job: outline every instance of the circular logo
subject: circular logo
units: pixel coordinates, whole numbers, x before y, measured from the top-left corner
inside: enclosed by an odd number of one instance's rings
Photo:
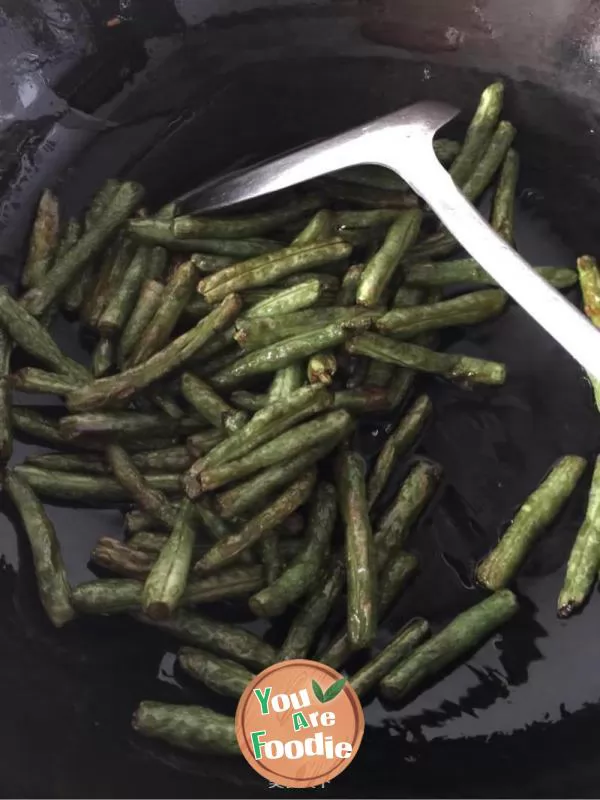
[[[332,668],[314,661],[297,659],[278,663],[262,671],[246,688],[238,704],[236,715],[236,734],[242,753],[253,769],[274,784],[291,788],[310,788],[329,781],[343,771],[356,755],[364,733],[364,717],[360,701],[352,688],[341,675]]]

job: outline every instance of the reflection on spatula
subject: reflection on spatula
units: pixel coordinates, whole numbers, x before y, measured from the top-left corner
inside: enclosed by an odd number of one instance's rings
[[[458,114],[458,109],[444,103],[427,101],[418,103],[364,125],[246,171],[206,184],[179,198],[178,204],[198,211],[215,209],[277,191],[349,167],[361,164],[374,164],[386,167],[400,175],[429,206],[468,253],[592,376],[600,379],[600,333],[585,316],[535,272],[488,224],[461,192],[435,156],[432,145],[434,134]]]

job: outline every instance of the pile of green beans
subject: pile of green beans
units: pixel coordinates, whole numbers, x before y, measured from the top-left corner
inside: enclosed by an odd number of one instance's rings
[[[477,263],[456,253],[459,245],[399,177],[381,167],[352,167],[282,196],[260,211],[225,217],[181,214],[172,203],[151,214],[141,207],[145,190],[133,181],[111,179],[99,189],[82,221],[61,219],[59,202],[49,189],[40,198],[18,294],[0,288],[0,456],[4,464],[3,487],[20,515],[31,546],[41,602],[56,628],[86,614],[127,614],[184,642],[177,659],[185,673],[217,693],[238,699],[253,675],[278,660],[311,657],[342,670],[356,651],[372,655],[349,682],[362,698],[378,691],[391,702],[406,701],[428,680],[470,652],[519,610],[510,586],[538,536],[549,527],[582,476],[586,460],[565,454],[523,505],[493,551],[475,569],[483,598],[440,630],[421,617],[408,622],[383,649],[373,652],[378,627],[420,565],[410,546],[413,530],[439,488],[443,466],[412,454],[435,408],[426,390],[432,375],[473,388],[503,384],[506,365],[440,349],[441,329],[486,323],[503,313],[507,297]],[[484,90],[463,142],[437,141],[436,154],[472,202],[493,186],[491,223],[507,241],[514,242],[514,208],[519,166],[512,125],[501,119],[503,87],[497,82]],[[123,510],[125,539],[100,538],[89,557],[100,577],[78,586],[70,586],[56,534],[41,501],[62,501]],[[134,714],[134,730],[198,752],[237,754],[234,719],[198,706],[174,706],[145,700]],[[600,567],[600,468],[596,465],[585,519],[570,558],[558,613],[565,617],[586,601]],[[258,618],[273,618],[293,611],[288,633],[275,645],[239,626],[213,619],[201,606],[227,600],[245,603]],[[594,259],[584,256],[575,269],[541,266],[538,274],[561,289],[581,282],[586,312],[600,326],[600,276]],[[77,319],[94,347],[88,365],[79,364],[60,350],[52,335],[52,323],[60,312]],[[369,470],[357,447],[356,425],[362,417],[391,426]],[[13,404],[13,392],[57,395],[62,403],[60,419],[43,416],[36,408]],[[50,449],[10,465],[13,436],[26,435]],[[14,371],[12,356],[18,349],[33,363]]]

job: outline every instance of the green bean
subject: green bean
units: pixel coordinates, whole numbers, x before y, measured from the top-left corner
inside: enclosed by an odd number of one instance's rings
[[[108,249],[103,256],[96,285],[84,304],[82,311],[82,317],[90,327],[97,329],[102,315],[113,295],[118,291],[127,270],[135,253],[135,243],[121,234]]]
[[[189,500],[184,500],[178,510],[171,534],[146,579],[142,595],[142,609],[151,618],[160,619],[170,616],[179,603],[183,596],[192,559],[192,552],[195,539],[195,532],[192,522],[194,508]]]
[[[325,240],[331,238],[334,234],[333,215],[331,211],[323,209],[317,212],[308,223],[292,241],[292,245],[304,245]]]
[[[337,236],[341,239],[349,244],[354,248],[368,248],[369,250],[380,247],[385,237],[388,226],[377,226],[377,227],[358,229],[342,228],[337,230]]]
[[[183,421],[186,413],[181,407],[178,401],[179,400],[176,387],[173,386],[169,387],[152,387],[149,391],[147,399],[160,410],[164,412],[166,416],[173,420]]]
[[[275,532],[265,539],[261,540],[258,546],[260,560],[263,566],[263,570],[265,575],[266,583],[270,584],[278,578],[283,568],[279,546],[279,533]]]
[[[222,486],[255,473],[261,469],[283,461],[288,461],[323,441],[348,432],[352,425],[352,418],[345,410],[329,412],[290,429],[251,451],[247,455],[227,463],[203,469],[198,475],[201,491],[214,491]]]
[[[10,458],[12,454],[13,440],[12,432],[14,411],[11,413],[12,397],[9,373],[12,347],[8,337],[6,333],[0,329],[0,464],[6,463]]]
[[[177,238],[173,233],[171,221],[150,218],[130,220],[128,224],[128,232],[138,240],[146,244],[162,245],[169,250],[180,252],[234,257],[238,259],[250,258],[279,249],[282,245],[278,242],[260,238],[238,239],[187,239]]]
[[[368,510],[365,479],[365,463],[359,454],[344,449],[340,454],[337,466],[337,480],[339,504],[345,527],[346,570],[348,587],[347,594],[347,613],[349,641],[354,649],[361,649],[370,645],[376,633],[377,619],[377,580],[375,556],[372,531]]]
[[[58,421],[44,415],[29,407],[23,406],[14,406],[11,412],[12,423],[17,430],[31,437],[56,446],[65,447],[71,444],[61,432]],[[173,437],[147,436],[143,439],[128,439],[127,444],[130,450],[141,451],[173,445]],[[83,438],[77,441],[77,448],[85,450],[98,451],[104,449],[105,443],[100,440],[96,441],[91,438],[88,439]]]
[[[272,404],[255,415],[248,424],[217,446],[198,464],[192,468],[192,474],[198,474],[201,468],[215,466],[239,459],[258,447],[283,433],[304,420],[330,407],[333,399],[323,387],[301,387],[287,398]]]
[[[188,437],[186,441],[186,446],[191,455],[196,459],[210,451],[223,441],[224,435],[222,431],[216,430],[201,431]]]
[[[306,658],[317,634],[329,615],[332,608],[342,591],[346,577],[343,559],[335,558],[330,572],[317,577],[317,585],[312,591],[305,603],[292,622],[278,655],[278,661]]]
[[[261,508],[261,504],[265,503],[273,492],[285,486],[330,453],[336,446],[350,431],[344,430],[334,437],[326,438],[316,446],[306,450],[294,458],[287,461],[280,462],[271,467],[259,472],[253,477],[218,495],[216,499],[216,503],[220,513],[226,519],[232,519],[243,513]]]
[[[369,476],[367,492],[369,509],[371,508],[386,486],[392,471],[398,459],[406,453],[422,430],[432,410],[431,399],[426,395],[420,395],[395,429],[387,439],[377,458]]]
[[[219,694],[236,698],[240,698],[247,685],[254,679],[255,675],[244,667],[228,659],[223,659],[205,651],[189,647],[182,647],[178,653],[178,662],[187,674],[200,681],[213,691]]]
[[[390,409],[393,410],[399,407],[404,401],[413,387],[415,376],[414,370],[403,368],[397,369],[390,382],[387,395]]]
[[[419,209],[413,209],[399,214],[396,220],[390,227],[382,245],[365,265],[357,291],[357,304],[373,307],[380,303],[382,295],[392,279],[398,267],[403,256],[416,240],[419,233],[423,215]]]
[[[245,306],[249,309],[269,300],[274,300],[281,291],[292,289],[309,281],[317,281],[320,288],[320,295],[316,303],[312,304],[316,307],[331,306],[335,300],[335,295],[334,290],[329,287],[327,280],[323,280],[324,275],[318,276],[313,273],[304,273],[300,276],[292,276],[301,279],[295,283],[288,280],[279,282],[276,286],[251,290],[243,292],[242,296]]]
[[[462,148],[460,143],[446,138],[441,138],[433,141],[433,148],[437,157],[444,165],[448,166],[452,164],[460,152]]]
[[[416,263],[417,264],[427,260],[444,257],[457,250],[460,246],[452,234],[443,229],[427,236],[413,246],[403,261],[405,267]]]
[[[64,396],[76,388],[76,384],[71,378],[58,375],[57,374],[33,367],[26,367],[18,371],[10,376],[9,381],[12,388],[18,391],[37,394],[55,394]]]
[[[197,357],[191,360],[190,365],[194,367],[194,372],[204,378],[212,378],[215,374],[239,359],[240,353],[238,347],[231,347],[225,352],[221,353],[207,361],[202,358],[202,353]]]
[[[290,221],[300,218],[307,212],[318,208],[321,202],[317,195],[307,195],[284,204],[274,210],[259,212],[251,215],[221,219],[198,216],[180,216],[175,218],[173,222],[173,233],[178,238],[197,239],[208,238],[240,239],[260,235],[275,230]]]
[[[130,361],[132,366],[142,363],[159,350],[166,344],[178,321],[181,314],[193,295],[196,281],[196,271],[194,265],[189,261],[182,264],[176,269],[162,292],[159,306],[151,320],[143,331],[139,340],[131,353]]]
[[[227,522],[220,518],[212,509],[208,503],[200,501],[195,503],[194,507],[196,515],[201,524],[203,530],[207,532],[214,541],[218,541],[228,536],[232,532]],[[252,561],[250,554],[246,554],[248,562]]]
[[[88,454],[41,453],[28,456],[25,461],[26,464],[56,471],[70,471],[94,474],[106,474],[109,468],[104,458],[98,455]],[[132,454],[131,458],[136,467],[143,472],[153,471],[157,472],[176,473],[183,471],[188,467],[192,459],[185,446],[175,446],[173,447],[165,448]]]
[[[189,372],[185,372],[181,379],[181,388],[183,396],[194,409],[217,429],[230,432],[234,432],[242,428],[247,421],[247,416],[244,412],[235,410],[224,400],[206,383],[196,376]]]
[[[156,553],[146,552],[131,546],[109,536],[101,536],[90,555],[90,561],[117,575],[121,575],[127,578],[135,579],[139,586],[138,592],[133,598],[131,588],[127,589],[121,585],[117,590],[113,585],[108,586],[106,592],[95,586],[88,590],[89,595],[88,604],[98,610],[89,613],[108,614],[125,610],[121,607],[127,603],[132,603],[134,608],[138,609],[141,601],[144,584],[139,582],[140,579],[145,579],[156,562]]]
[[[462,187],[473,172],[486,150],[498,123],[503,104],[504,87],[501,81],[488,86],[482,93],[478,107],[470,123],[461,151],[455,159],[450,169],[450,174],[458,186]]]
[[[302,310],[314,306],[323,294],[322,284],[317,279],[311,279],[278,291],[271,296],[259,302],[244,312],[243,318],[247,320],[284,314]]]
[[[577,259],[577,270],[582,297],[583,309],[586,315],[597,328],[600,328],[600,273],[596,259],[590,256],[583,255]],[[600,412],[600,380],[591,375],[588,375],[593,390],[596,407]]]
[[[410,554],[400,552],[392,555],[391,559],[384,567],[379,577],[377,604],[377,617],[379,621],[384,618],[391,605],[401,590],[414,574],[418,565],[416,557]],[[350,642],[347,629],[344,629],[336,639],[317,655],[318,660],[336,669],[340,668],[354,652]]]
[[[287,399],[294,392],[301,387],[304,381],[304,373],[301,362],[295,362],[277,371],[273,378],[265,404]]]
[[[343,390],[334,393],[333,409],[344,409],[352,413],[359,414],[367,414],[373,412],[388,410],[390,407],[387,390],[378,388],[360,388]]]
[[[58,244],[59,237],[60,215],[58,200],[50,190],[45,189],[42,193],[37,209],[29,242],[28,254],[26,259],[21,278],[22,285],[27,289],[37,285],[51,266]]]
[[[96,281],[96,264],[91,259],[86,265],[78,280],[74,282],[67,288],[63,300],[63,305],[66,310],[73,312],[78,311],[82,305],[93,293]],[[109,179],[103,185],[93,198],[89,209],[85,216],[84,231],[88,232],[96,225],[117,195],[120,185],[117,180]]]
[[[131,581],[118,579],[94,581],[79,586],[74,592],[74,604],[77,609],[86,613],[117,613],[130,610],[139,610],[142,600],[143,582],[156,562],[157,554],[168,538],[168,534],[153,534],[141,532],[133,536],[127,544],[105,536],[99,540],[91,555],[92,561],[115,573],[131,578]],[[216,574],[188,580],[182,599],[184,605],[213,602],[248,595],[262,588],[264,581],[261,566],[234,566]],[[147,537],[160,538],[160,544],[154,542],[152,550]],[[202,552],[200,548],[195,548],[194,553]]]
[[[198,321],[202,319],[211,310],[211,306],[207,303],[198,295],[195,295],[185,308],[183,314],[184,317]]]
[[[195,355],[214,333],[229,326],[240,310],[241,302],[238,296],[232,294],[194,327],[174,340],[163,349],[142,364],[129,368],[117,375],[97,380],[79,390],[75,390],[67,398],[67,405],[71,411],[82,411],[105,407],[120,401],[129,400],[136,394],[180,367]]]
[[[132,600],[131,587],[127,591],[123,586],[116,590],[110,584],[105,592],[95,586],[90,589],[89,605],[98,609],[97,613],[112,613],[112,609],[121,612],[123,604],[135,601],[135,609],[139,607],[144,583],[139,583],[139,579],[145,579],[156,561],[156,554],[142,551],[111,537],[101,537],[97,542],[90,555],[90,560],[94,563],[115,574],[136,580],[139,585],[139,591]]]
[[[24,463],[29,466],[39,467],[46,470],[62,472],[78,472],[86,474],[108,474],[108,468],[104,460],[101,456],[88,453],[80,454],[48,453],[34,454],[27,456]]]
[[[349,267],[345,274],[339,291],[336,300],[336,306],[348,307],[356,305],[356,294],[364,269],[364,264],[357,264]]]
[[[166,248],[159,246],[151,247],[148,263],[148,269],[147,278],[153,280],[160,280],[164,278],[170,263],[170,256]]]
[[[212,273],[217,272],[235,262],[235,258],[231,256],[210,255],[206,254],[195,253],[191,257],[192,262],[199,272],[204,273]]]
[[[211,341],[204,346],[198,356],[192,360],[191,365],[194,366],[198,363],[202,365],[206,364],[207,360],[220,355],[231,347],[235,345],[235,341],[234,337],[235,329],[233,325],[231,327],[219,333],[212,337]]]
[[[383,189],[405,191],[409,188],[404,180],[392,170],[378,165],[358,165],[332,173],[335,178],[353,183],[357,183]],[[434,151],[441,162],[445,164],[452,163],[461,149],[460,143],[447,139],[441,138],[433,142]]]
[[[401,285],[395,293],[392,303],[392,308],[401,308],[417,306],[424,302],[426,294],[422,289],[413,287],[408,285]]]
[[[280,395],[279,390],[274,396],[274,400],[270,401],[270,393],[261,394],[240,390],[231,393],[230,398],[233,405],[240,409],[254,413],[263,409],[271,402],[278,401],[285,398],[286,394]],[[298,367],[301,369],[301,364],[297,363],[276,372],[272,381],[271,388],[278,388],[285,375],[287,375],[286,370]],[[289,391],[295,391],[298,385],[294,380],[293,388]]]
[[[337,371],[337,360],[335,355],[330,350],[311,356],[308,362],[307,369],[307,376],[310,384],[322,384],[327,386],[331,384]]]
[[[43,507],[25,478],[13,470],[6,470],[3,485],[18,511],[29,541],[31,548],[40,599],[48,617],[56,627],[60,627],[73,618],[75,614],[71,602],[71,592],[57,537],[54,528]]]
[[[481,644],[491,633],[510,619],[518,611],[518,600],[512,592],[506,589],[493,594],[459,615],[439,633],[420,646],[384,678],[380,684],[381,691],[385,698],[395,701],[399,701],[415,690],[426,679],[450,665]]]
[[[22,304],[33,316],[39,318],[83,271],[88,261],[98,254],[119,227],[124,222],[139,203],[143,195],[143,188],[132,182],[124,182],[109,207],[91,230],[84,232],[76,243],[61,259],[57,259],[37,286],[29,290],[22,299]]]
[[[469,293],[448,300],[411,307],[391,310],[375,323],[379,332],[398,338],[411,338],[420,333],[457,325],[473,324],[487,320],[499,314],[506,304],[507,296],[503,291],[496,289],[489,289]]]
[[[352,687],[359,697],[364,697],[397,665],[405,660],[430,634],[430,627],[426,620],[421,618],[415,618],[404,626],[389,644],[374,658],[353,675],[349,682]]]
[[[124,513],[124,523],[127,534],[125,535],[130,536],[136,533],[145,531],[152,529],[163,531],[167,531],[170,529],[166,525],[159,520],[155,520],[153,516],[139,509],[135,509]]]
[[[346,202],[362,206],[366,208],[383,209],[395,208],[399,209],[412,208],[418,204],[418,199],[412,192],[382,189],[366,185],[359,185],[327,176],[318,181],[319,186],[331,199],[342,202]]]
[[[335,224],[341,228],[367,228],[382,225],[389,225],[395,222],[398,218],[399,214],[398,209],[393,208],[389,209],[382,209],[351,211],[341,211],[335,212]]]
[[[41,441],[60,446],[65,446],[66,442],[59,429],[58,422],[41,414],[33,409],[20,406],[13,406],[10,412],[12,424],[18,431]]]
[[[370,325],[371,317],[360,317],[346,323],[333,323],[320,329],[309,329],[305,332],[267,346],[250,353],[214,375],[212,380],[215,386],[225,388],[233,387],[250,376],[274,372],[299,360],[310,356],[319,351],[341,344],[353,331]]]
[[[352,354],[365,355],[371,358],[379,358],[390,363],[429,373],[438,374],[451,380],[457,380],[463,383],[482,383],[492,385],[499,385],[505,382],[506,369],[504,364],[457,354],[438,353],[418,345],[395,341],[377,334],[362,333],[345,342],[346,349]]]
[[[191,645],[206,649],[218,655],[232,659],[253,668],[262,669],[273,664],[277,656],[274,648],[250,632],[240,627],[211,619],[197,612],[190,612],[186,610],[178,610],[170,618],[163,620],[154,620],[142,614],[134,614],[135,618],[139,621],[156,627]]]
[[[85,230],[89,230],[98,222],[116,196],[122,183],[116,179],[107,179],[93,197],[88,210],[85,216]]]
[[[365,164],[351,167],[336,171],[333,175],[336,179],[372,187],[394,191],[407,191],[408,185],[397,173],[392,170],[382,166]]]
[[[412,525],[429,502],[439,482],[442,470],[438,465],[422,461],[414,466],[404,481],[394,501],[379,523],[373,538],[376,557],[377,568],[381,573],[392,554],[404,546]]]
[[[124,329],[134,310],[143,284],[147,276],[148,269],[151,252],[151,248],[142,246],[138,248],[123,276],[120,286],[113,293],[98,321],[98,328],[101,334],[108,338],[114,338]]]
[[[358,306],[309,309],[287,314],[282,314],[251,320],[246,319],[238,320],[236,327],[235,340],[245,351],[253,351],[292,337],[301,335],[310,329],[321,328],[326,325],[337,323],[349,326],[356,320],[365,321],[365,324],[378,319],[385,313],[383,309],[372,311],[364,309]]]
[[[143,585],[140,581],[132,578],[106,578],[99,580],[93,580],[74,587],[72,594],[73,607],[80,613],[89,614],[114,614],[139,609]]]
[[[176,747],[197,752],[218,755],[239,755],[239,747],[236,736],[234,719],[200,706],[176,705],[144,700],[137,708],[132,721],[132,726],[135,731],[145,736],[162,740]]]
[[[464,283],[489,285],[493,286],[498,285],[474,259],[466,258],[453,261],[417,264],[407,267],[405,271],[405,280],[408,285],[417,287],[444,287]],[[536,267],[535,271],[552,285],[558,288],[568,288],[577,283],[577,273],[572,269],[553,267]]]
[[[323,302],[319,305],[328,305],[332,304],[324,301],[325,293],[335,294],[339,289],[341,284],[339,279],[336,275],[328,273],[308,272],[303,272],[300,274],[292,274],[279,281],[278,285],[284,287],[293,287],[303,283],[309,280],[318,280],[323,294]],[[332,270],[336,268],[334,264],[327,264],[328,269]]]
[[[62,417],[59,423],[60,430],[67,441],[87,436],[109,435],[114,438],[128,439],[154,433],[167,434],[183,434],[195,431],[203,427],[203,422],[197,418],[189,417],[174,420],[162,414],[130,411],[108,411],[104,412],[87,412],[69,415]]]
[[[95,378],[103,377],[109,371],[115,362],[115,343],[111,340],[103,337],[98,340],[92,355],[92,373]]]
[[[25,478],[36,493],[46,498],[94,504],[94,502],[120,502],[128,499],[128,494],[113,477],[47,470],[27,465],[17,465],[14,469],[19,476]],[[174,474],[149,474],[144,477],[153,490],[170,494],[175,494],[181,491],[179,475]]]
[[[393,365],[380,361],[370,360],[366,376],[364,382],[365,389],[381,388],[385,388],[389,383],[394,373],[395,369]]]
[[[595,463],[584,520],[578,532],[570,554],[565,577],[558,601],[558,616],[564,618],[569,616],[576,610],[582,606],[590,593],[597,577],[600,566],[600,456]]]
[[[148,553],[152,553],[158,555],[168,540],[169,534],[162,532],[157,532],[140,530],[139,532],[133,534],[127,541],[127,546]],[[149,524],[153,525],[153,520],[149,519]]]
[[[57,373],[66,376],[79,383],[89,381],[91,376],[84,367],[63,354],[45,328],[15,300],[10,295],[6,286],[0,288],[0,324],[14,341],[24,350]]]
[[[330,483],[320,483],[316,490],[311,506],[307,526],[307,541],[306,546],[275,582],[272,583],[250,598],[249,605],[254,614],[263,617],[271,617],[281,615],[287,607],[303,596],[309,591],[321,569],[328,554],[336,518],[336,496],[335,489]]]
[[[154,280],[143,282],[134,309],[128,319],[119,341],[118,348],[118,361],[120,365],[125,364],[138,344],[142,335],[157,311],[161,303],[164,289],[163,284]]]
[[[135,466],[124,449],[117,444],[110,444],[107,448],[106,453],[108,462],[117,480],[125,491],[127,496],[134,500],[141,509],[171,528],[175,525],[177,514],[162,491],[151,486],[152,475],[143,476]]]
[[[497,171],[500,167],[509,149],[516,134],[515,128],[508,121],[501,121],[498,126],[483,156],[463,186],[462,191],[466,198],[472,202],[476,202],[489,185]]]
[[[198,285],[198,290],[208,302],[214,303],[233,291],[243,291],[255,287],[268,286],[289,275],[306,271],[306,270],[345,258],[351,253],[351,246],[339,239],[335,238],[325,242],[319,242],[299,247],[293,246],[234,265],[202,280]]]
[[[560,459],[537,489],[528,497],[515,516],[513,521],[496,546],[478,565],[476,571],[477,581],[483,586],[493,591],[503,588],[513,579],[535,541],[543,530],[550,525],[574,490],[586,467],[586,459],[573,455],[567,455]]]
[[[290,514],[305,503],[311,493],[315,483],[316,476],[314,469],[308,471],[295,481],[266,508],[234,533],[216,543],[194,566],[194,570],[202,573],[216,570],[230,563],[234,560],[243,552],[271,533]]]
[[[511,244],[514,242],[514,225],[516,190],[519,172],[519,155],[512,147],[506,154],[494,198],[492,210],[491,223],[493,228],[507,241]]]

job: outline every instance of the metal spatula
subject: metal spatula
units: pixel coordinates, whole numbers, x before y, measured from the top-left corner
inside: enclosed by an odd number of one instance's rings
[[[243,172],[206,184],[179,198],[178,204],[198,210],[211,210],[280,190],[341,169],[360,164],[374,164],[386,167],[400,175],[429,206],[458,241],[501,286],[592,376],[600,379],[600,333],[587,318],[534,271],[488,224],[457,187],[434,153],[432,143],[435,133],[459,113],[457,109],[444,103],[427,101],[415,104],[339,135]]]

